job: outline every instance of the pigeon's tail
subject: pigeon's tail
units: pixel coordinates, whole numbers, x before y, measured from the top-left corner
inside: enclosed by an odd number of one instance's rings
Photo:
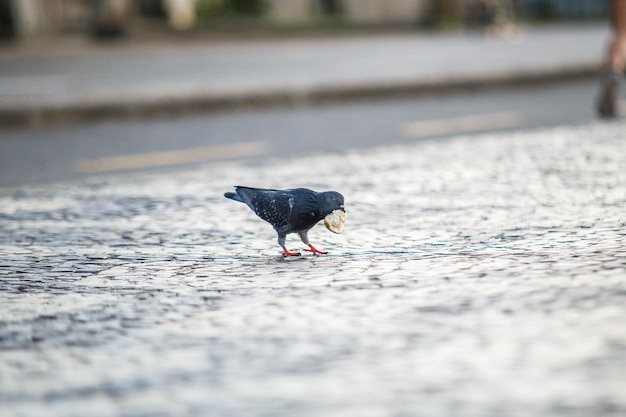
[[[272,191],[276,191],[274,190],[256,188],[241,186],[235,186],[236,192],[227,192],[223,195],[227,198],[244,203],[248,205],[252,208],[251,203],[254,196],[261,192]]]
[[[244,202],[243,201],[237,193],[233,192],[226,192],[225,194],[224,192],[224,197],[240,202]]]

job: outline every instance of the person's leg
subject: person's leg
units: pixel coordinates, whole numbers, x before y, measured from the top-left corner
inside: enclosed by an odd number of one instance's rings
[[[608,63],[611,69],[619,74],[623,73],[626,59],[626,1],[622,0],[610,0],[610,8],[611,24],[613,32],[613,36],[609,46],[609,52]]]
[[[624,71],[626,56],[626,0],[610,0],[610,15],[612,34],[607,53],[605,68],[602,75],[600,94],[598,102],[598,112],[601,117],[610,118],[618,115],[619,89],[621,79]]]

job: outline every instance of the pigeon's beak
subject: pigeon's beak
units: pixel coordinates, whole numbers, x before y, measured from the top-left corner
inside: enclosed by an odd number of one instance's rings
[[[339,210],[343,211],[345,214],[345,209],[343,204],[339,206]]]

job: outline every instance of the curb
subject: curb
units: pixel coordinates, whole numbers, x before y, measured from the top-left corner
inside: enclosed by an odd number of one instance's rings
[[[144,97],[110,97],[92,100],[80,100],[63,104],[51,103],[20,104],[0,109],[0,130],[109,120],[130,119],[209,113],[266,108],[271,108],[398,97],[406,97],[442,93],[482,90],[506,87],[517,87],[570,81],[592,77],[596,77],[600,70],[600,63],[587,63],[575,67],[520,71],[512,73],[483,75],[474,77],[456,78],[424,79],[389,81],[385,80],[350,84],[324,85],[307,88],[292,88],[224,93],[215,93],[207,92],[195,95],[165,96],[148,99]]]

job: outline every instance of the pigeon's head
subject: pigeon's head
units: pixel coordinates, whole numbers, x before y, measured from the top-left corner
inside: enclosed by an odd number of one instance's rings
[[[329,191],[320,193],[322,210],[322,215],[325,216],[331,213],[335,210],[340,210],[345,212],[344,203],[344,199],[343,195],[337,192],[333,191]]]

